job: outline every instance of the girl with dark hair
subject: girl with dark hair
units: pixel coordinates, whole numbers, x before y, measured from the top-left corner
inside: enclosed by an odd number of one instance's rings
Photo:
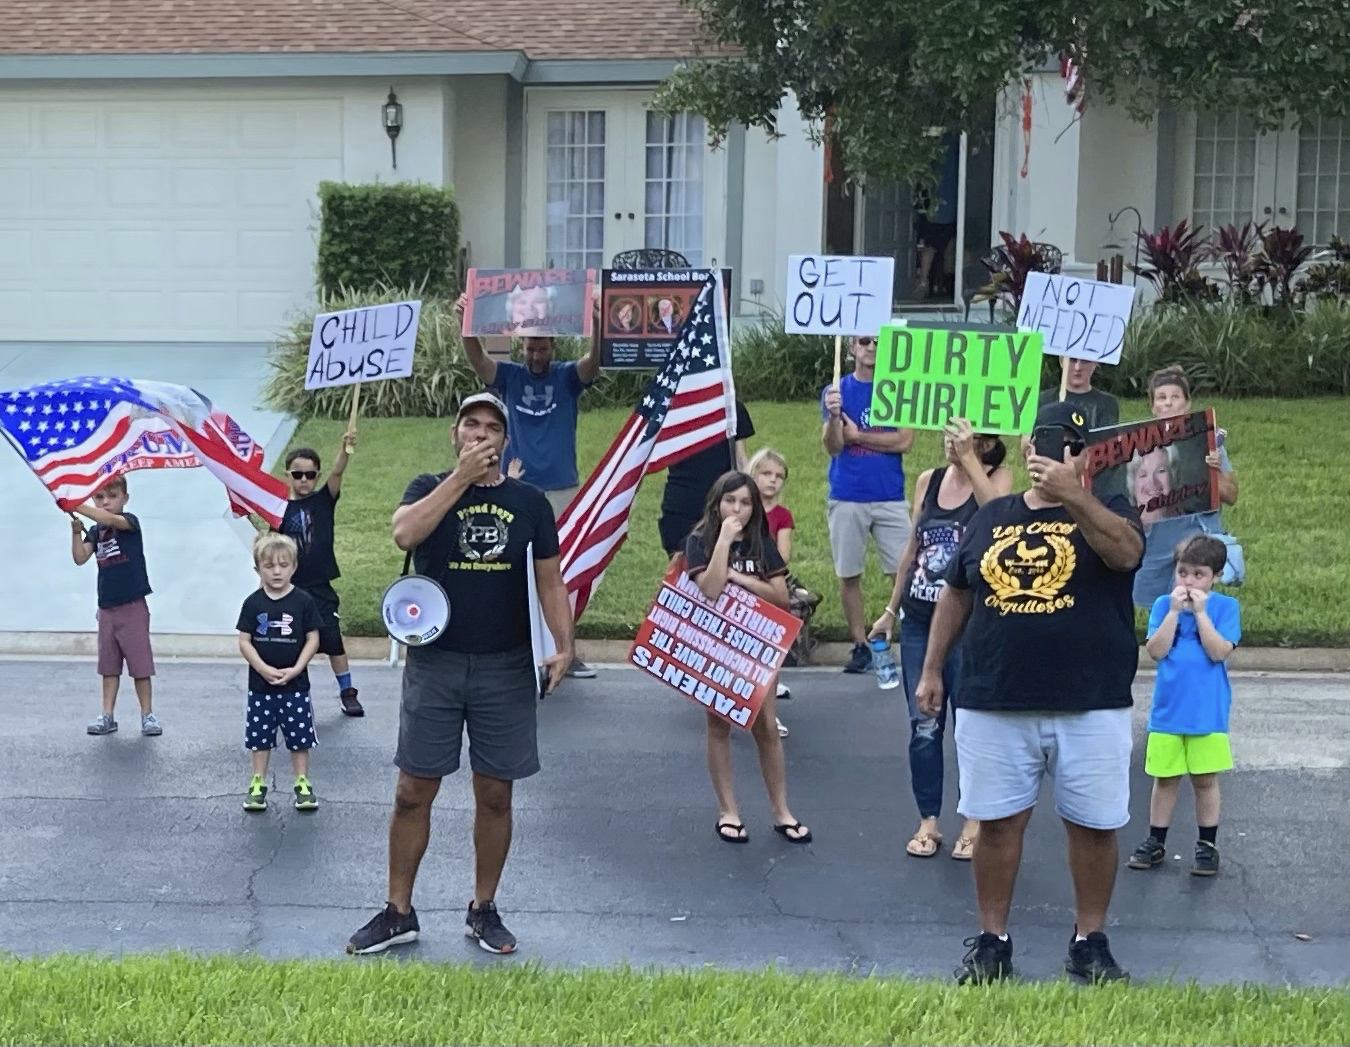
[[[783,610],[789,606],[785,563],[769,535],[761,498],[755,482],[745,473],[733,470],[722,475],[710,489],[703,518],[685,541],[686,572],[708,599],[715,600],[730,581]],[[776,726],[775,688],[770,686],[751,730],[775,821],[774,829],[792,843],[809,843],[813,834],[793,816],[787,804],[784,751]],[[728,843],[746,843],[749,838],[735,801],[730,739],[731,726],[724,718],[707,713],[707,758],[710,777],[720,810],[715,828],[719,838]]]
[[[918,708],[915,695],[923,666],[933,612],[944,584],[944,574],[967,526],[979,507],[1012,491],[1012,473],[1001,465],[1007,452],[999,436],[974,433],[967,419],[955,419],[943,433],[947,465],[922,473],[915,489],[912,533],[899,562],[896,583],[886,609],[874,625],[871,635],[890,639],[893,621],[899,619],[902,676],[909,708],[911,785],[922,822],[905,849],[913,857],[932,857],[939,851],[943,838],[939,827],[944,777],[943,743],[948,709],[959,693],[961,647],[955,644],[942,672],[947,703],[936,717],[925,716]],[[967,819],[952,854],[954,860],[971,860],[979,823]]]

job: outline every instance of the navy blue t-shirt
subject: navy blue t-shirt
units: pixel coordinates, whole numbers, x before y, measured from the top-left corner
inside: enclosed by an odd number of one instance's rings
[[[278,598],[272,598],[260,587],[243,602],[237,623],[238,632],[248,634],[261,660],[271,668],[288,669],[296,665],[309,633],[321,629],[318,609],[312,597],[302,589],[293,586],[289,592]],[[310,686],[307,668],[287,684],[278,686],[268,682],[250,666],[248,674],[248,688],[255,693],[275,693],[279,691],[309,692]]]
[[[85,543],[93,548],[98,568],[97,591],[98,607],[108,609],[131,603],[143,598],[151,593],[143,547],[142,531],[137,516],[122,512],[122,516],[132,527],[128,530],[121,530],[108,526],[96,524],[87,530],[84,539]]]

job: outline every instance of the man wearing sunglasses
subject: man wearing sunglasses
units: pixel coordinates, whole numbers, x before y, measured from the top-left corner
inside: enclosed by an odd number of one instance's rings
[[[841,600],[853,647],[843,672],[866,673],[872,668],[871,650],[868,646],[861,580],[869,535],[876,545],[885,572],[893,583],[899,558],[908,541],[911,527],[902,456],[913,444],[914,430],[876,427],[869,424],[877,346],[876,337],[854,337],[850,344],[855,367],[852,374],[843,376],[838,387],[828,386],[822,393],[823,443],[830,456],[827,519],[835,572],[839,579]]]
[[[349,662],[339,622],[339,598],[331,583],[340,576],[334,548],[336,504],[340,497],[343,476],[355,443],[355,432],[347,432],[324,485],[317,484],[322,467],[318,452],[309,448],[297,448],[287,454],[286,463],[291,493],[280,531],[295,540],[299,554],[292,584],[308,593],[316,603],[320,614],[320,653],[327,655],[338,684],[342,713],[354,717],[364,716],[364,710],[352,681]]]

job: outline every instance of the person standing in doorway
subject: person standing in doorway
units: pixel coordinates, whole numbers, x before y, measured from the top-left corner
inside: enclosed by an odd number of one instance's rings
[[[520,479],[544,492],[557,519],[579,491],[576,442],[580,395],[599,378],[601,363],[601,326],[597,302],[590,351],[577,361],[556,361],[556,343],[553,337],[525,336],[522,341],[524,363],[492,360],[477,337],[463,338],[466,357],[483,384],[507,406],[510,437],[510,457],[520,461]],[[575,678],[594,678],[596,671],[575,657],[566,675]],[[461,295],[455,305],[455,314],[462,319],[467,296]]]
[[[843,672],[864,674],[872,669],[872,652],[866,640],[862,580],[869,534],[876,545],[883,569],[893,584],[899,559],[911,532],[909,506],[906,500],[903,456],[911,447],[915,436],[912,429],[875,427],[869,424],[877,346],[876,336],[852,338],[853,374],[843,376],[838,387],[828,386],[822,393],[823,443],[830,457],[827,515],[831,548],[845,618],[853,647]]]

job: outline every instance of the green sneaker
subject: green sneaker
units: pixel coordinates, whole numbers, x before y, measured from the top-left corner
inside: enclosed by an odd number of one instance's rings
[[[253,775],[243,806],[246,811],[256,812],[266,810],[267,804],[266,798],[268,790],[262,775]]]
[[[317,809],[319,805],[311,784],[306,776],[297,776],[294,787],[295,798],[294,805],[297,810],[304,811],[312,811]]]

